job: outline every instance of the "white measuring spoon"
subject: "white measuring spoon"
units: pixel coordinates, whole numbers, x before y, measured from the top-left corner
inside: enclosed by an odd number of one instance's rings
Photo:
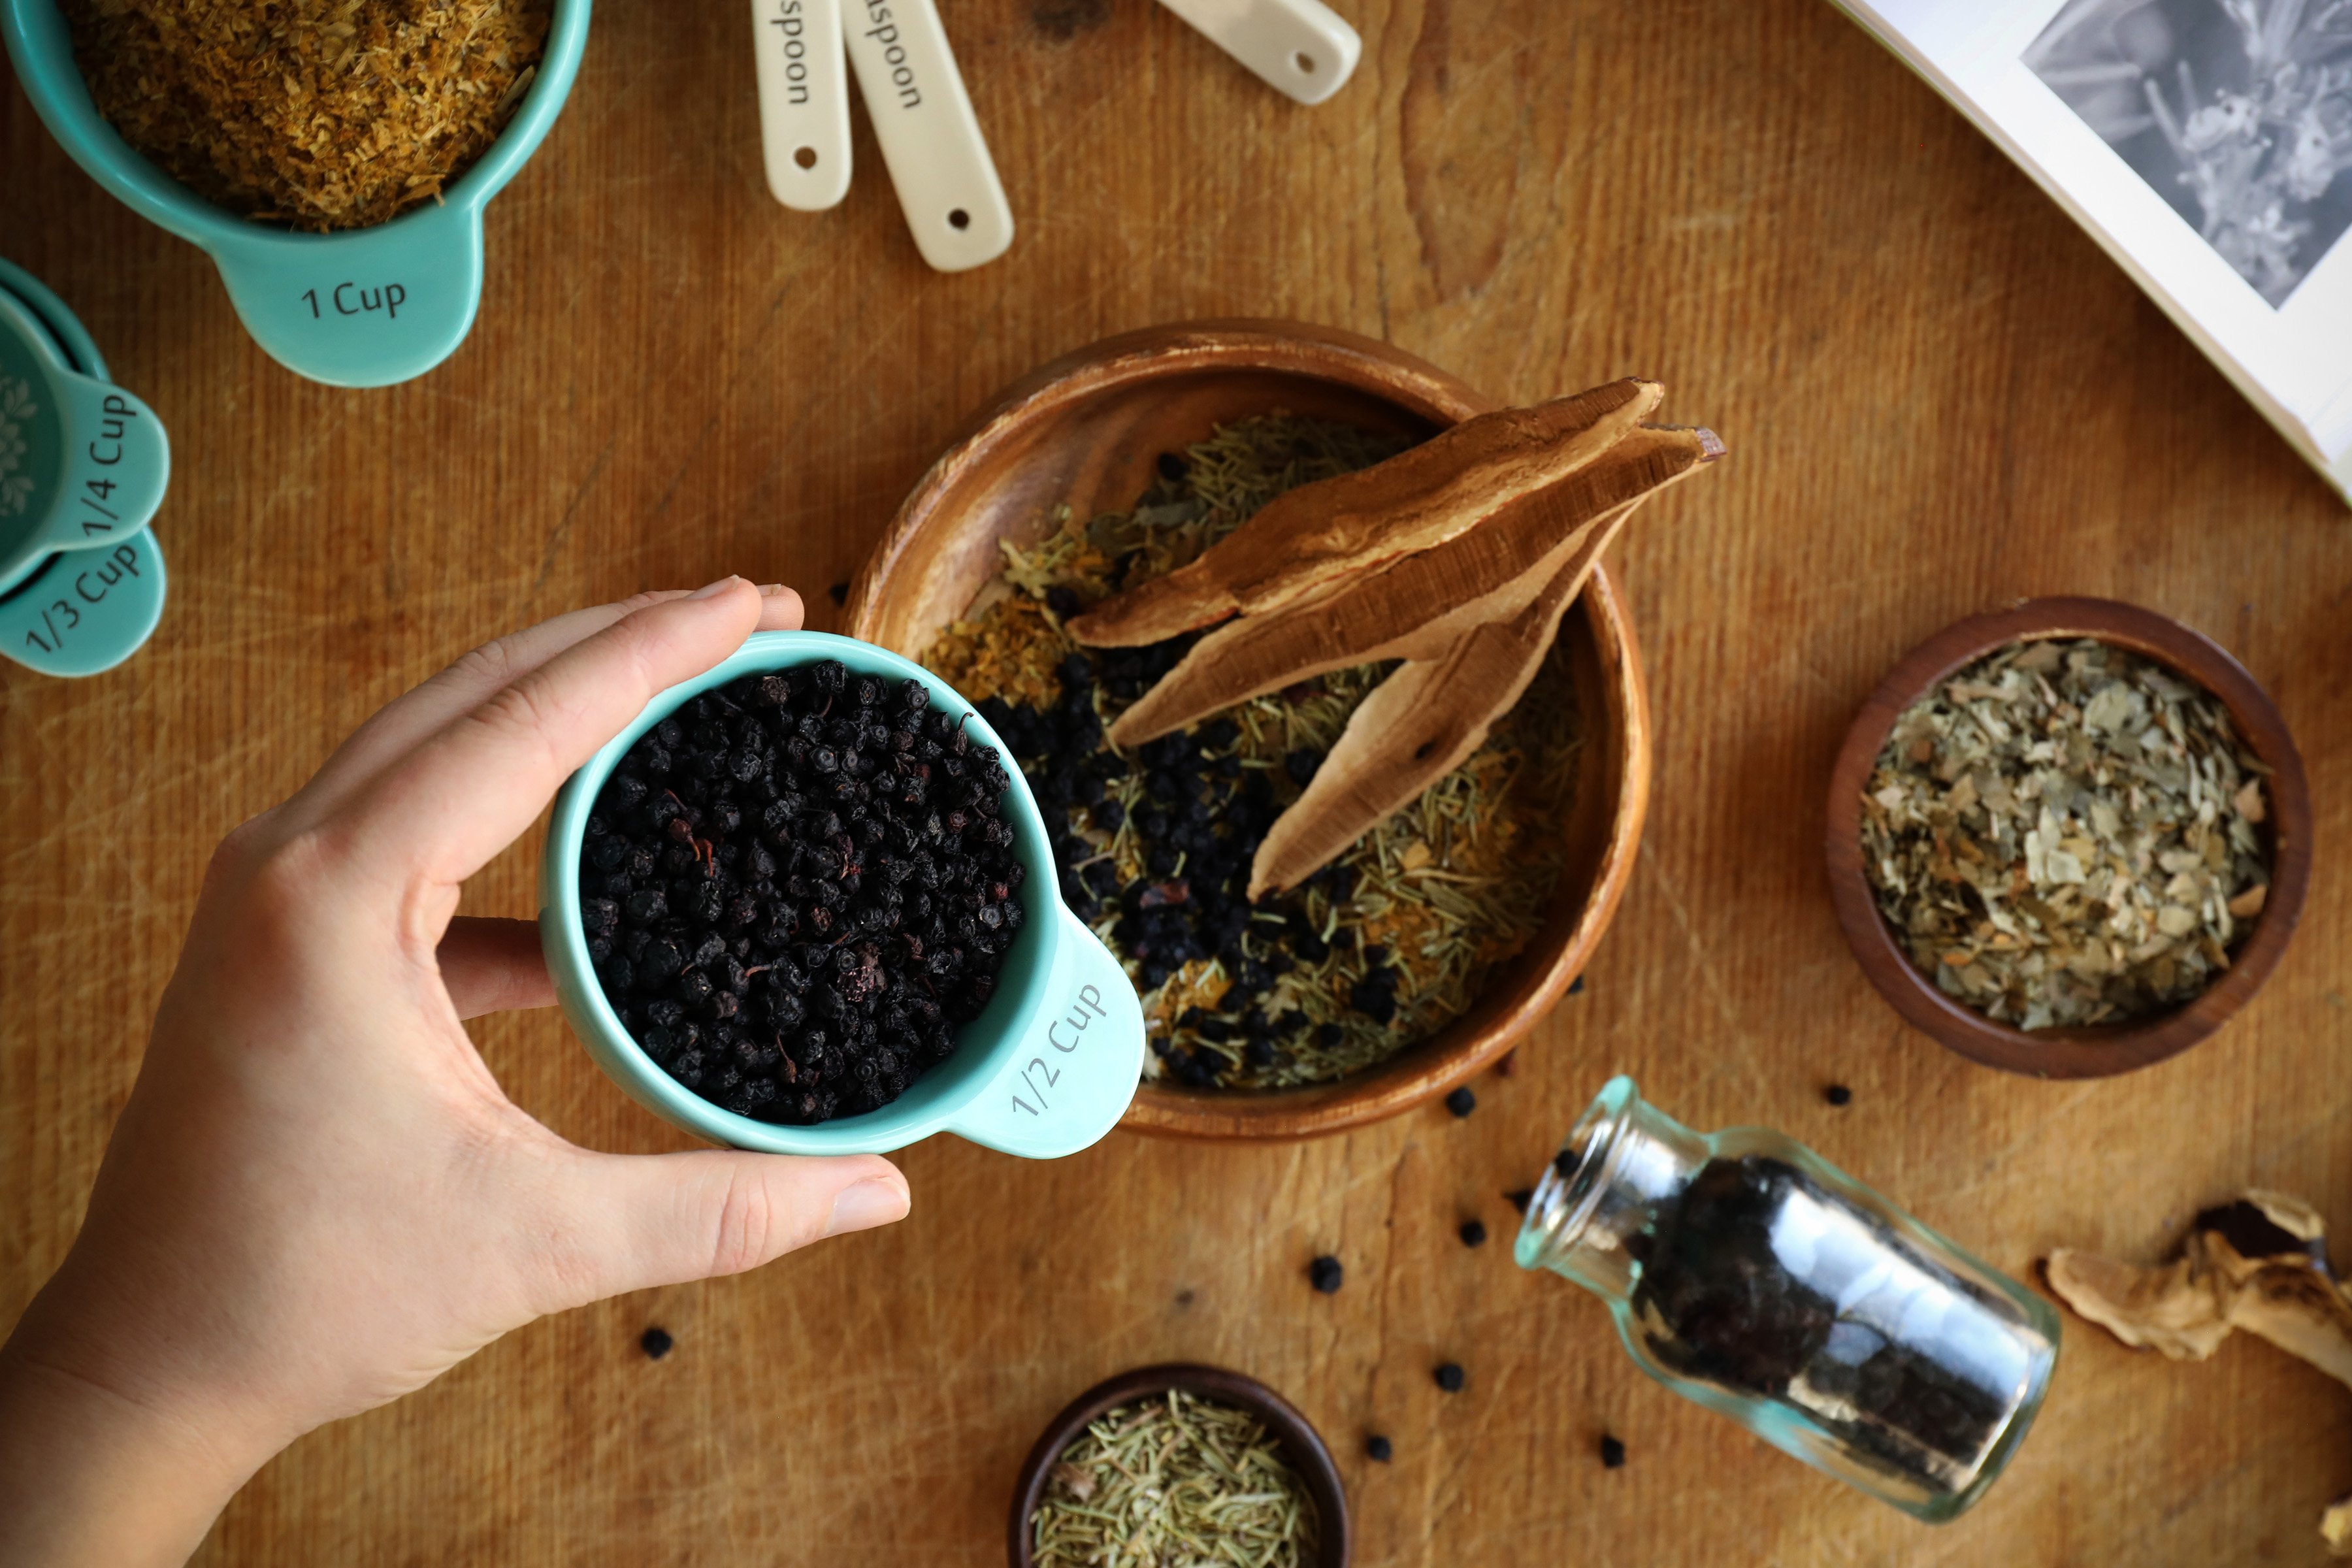
[[[882,153],[918,248],[929,266],[945,272],[966,269],[993,259],[1010,247],[1014,227],[1012,212],[932,0],[839,0],[849,58]]]
[[[1315,105],[1334,95],[1348,79],[1360,58],[1361,38],[1348,23],[1319,0],[1161,0],[1161,4],[1212,40],[1263,80],[1301,104]]]
[[[799,211],[821,211],[839,204],[850,187],[851,165],[847,76],[839,0],[751,0],[764,164],[769,186],[778,202]]]

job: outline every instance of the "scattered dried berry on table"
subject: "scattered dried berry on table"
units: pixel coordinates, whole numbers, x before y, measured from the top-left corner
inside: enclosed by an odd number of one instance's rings
[[[1462,1223],[1458,1234],[1463,1244],[1467,1247],[1475,1247],[1483,1245],[1487,1239],[1486,1228],[1481,1220],[1474,1218]]]
[[[1342,1286],[1344,1279],[1344,1268],[1337,1258],[1327,1255],[1316,1258],[1310,1264],[1308,1273],[1311,1287],[1318,1292],[1328,1294],[1336,1293]]]
[[[1439,1387],[1449,1394],[1460,1392],[1465,1384],[1466,1377],[1465,1371],[1459,1364],[1448,1362],[1434,1368],[1433,1377]]]
[[[530,87],[551,21],[551,0],[408,0],[404,5],[360,6],[333,0],[280,0],[263,7],[223,0],[62,0],[64,13],[94,107],[131,147],[205,200],[256,219],[318,231],[374,226],[432,200],[488,149]],[[390,292],[377,286],[380,310]]]
[[[1475,1109],[1476,1098],[1474,1092],[1465,1086],[1453,1090],[1446,1095],[1444,1102],[1446,1110],[1458,1119],[1469,1116]]]
[[[961,717],[933,709],[921,681],[884,682],[827,660],[745,677],[688,700],[631,746],[601,792],[583,839],[582,917],[604,992],[637,1043],[677,1081],[726,1110],[768,1121],[806,1124],[874,1110],[893,1100],[955,1048],[957,1026],[978,1016],[992,994],[1000,964],[1025,922],[1013,826],[999,814],[1010,782],[994,749],[971,742]]]
[[[2226,970],[2264,905],[2269,879],[2265,765],[2241,743],[2225,705],[2179,673],[2116,647],[2088,639],[2015,644],[1969,666],[1896,719],[1864,795],[1864,865],[1882,912],[1916,965],[1948,997],[2024,1030],[2127,1020],[2188,1002]]]
[[[1393,1447],[1391,1439],[1385,1436],[1374,1434],[1367,1437],[1365,1447],[1367,1457],[1376,1462],[1388,1463],[1393,1458]]]
[[[1121,752],[1105,741],[1107,725],[1178,661],[1191,638],[1135,648],[1080,649],[1063,626],[1089,605],[1194,558],[1272,498],[1305,483],[1371,465],[1397,445],[1357,430],[1276,415],[1227,424],[1160,473],[1134,510],[1082,521],[1069,516],[1034,546],[1005,545],[1006,568],[922,656],[925,663],[973,699],[1025,770],[1050,826],[1065,900],[1122,957],[1143,999],[1153,1044],[1146,1075],[1198,1088],[1268,1089],[1331,1081],[1426,1039],[1467,1009],[1495,967],[1517,954],[1540,926],[1562,863],[1555,825],[1570,793],[1579,739],[1571,688],[1563,665],[1553,663],[1473,757],[1294,891],[1253,904],[1245,896],[1252,860],[1270,825],[1305,786],[1387,666],[1346,668],[1234,706],[1195,726]]]
[[[1830,1106],[1842,1108],[1849,1104],[1853,1098],[1852,1089],[1841,1084],[1832,1084],[1823,1090],[1823,1098]]]
[[[644,1354],[649,1359],[657,1361],[668,1353],[673,1347],[673,1337],[662,1327],[655,1326],[646,1329],[640,1337],[639,1344]]]
[[[1515,1210],[1522,1215],[1526,1214],[1534,1195],[1534,1188],[1522,1188],[1509,1191],[1504,1194]]]
[[[1028,1521],[1033,1560],[1038,1568],[1075,1568],[1115,1563],[1146,1568],[1181,1564],[1245,1563],[1256,1568],[1303,1568],[1316,1561],[1322,1526],[1313,1500],[1276,1438],[1255,1414],[1171,1390],[1165,1396],[1105,1412],[1064,1450],[1049,1471],[1042,1500]]]
[[[845,605],[850,589],[850,584],[845,580],[831,584],[826,592],[831,602],[837,606]]]
[[[1626,1459],[1626,1451],[1623,1443],[1613,1436],[1603,1435],[1600,1443],[1600,1457],[1604,1468],[1612,1469],[1622,1467]]]

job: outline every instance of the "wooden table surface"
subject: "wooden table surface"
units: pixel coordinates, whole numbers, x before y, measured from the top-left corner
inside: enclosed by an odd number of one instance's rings
[[[2352,833],[2352,517],[2084,237],[1954,112],[1822,0],[1342,0],[1366,40],[1359,78],[1318,110],[1281,101],[1146,0],[958,0],[945,7],[1022,227],[1006,258],[956,278],[919,263],[860,121],[856,187],[830,215],[786,214],[763,191],[741,7],[604,4],[570,108],[490,215],[484,312],[452,362],[397,390],[337,392],[296,380],[247,339],[207,262],[106,197],[53,146],[11,84],[0,106],[0,250],[58,287],[174,436],[176,479],[160,522],[173,592],[158,637],[126,668],[79,684],[0,673],[0,1321],[13,1317],[66,1247],[215,838],[291,789],[372,709],[482,638],[575,605],[736,571],[803,585],[817,624],[914,478],[970,410],[1030,365],[1108,332],[1199,315],[1292,316],[1381,335],[1515,401],[1642,372],[1731,443],[1731,461],[1649,510],[1614,555],[1645,648],[1659,730],[1656,792],[1640,867],[1588,980],[1460,1121],[1435,1107],[1323,1143],[1188,1148],[1121,1135],[1058,1165],[1010,1160],[944,1137],[907,1152],[912,1218],[730,1281],[629,1297],[515,1332],[417,1396],[299,1443],[231,1506],[201,1561],[241,1564],[983,1564],[1000,1561],[1008,1488],[1042,1422],[1098,1377],[1166,1357],[1228,1363],[1284,1389],[1341,1450],[1366,1564],[2311,1563],[2320,1508],[2352,1483],[2352,1397],[2312,1370],[2251,1341],[2193,1367],[2134,1354],[2075,1319],[2047,1410],[2007,1477],[1965,1521],[1932,1531],[1836,1486],[1643,1378],[1591,1297],[1510,1267],[1507,1205],[1602,1079],[1621,1068],[1692,1124],[1780,1126],[2016,1273],[2059,1244],[2150,1254],[2199,1206],[2251,1182],[2305,1194],[2352,1227],[2352,910],[2330,850]],[[1905,648],[1962,614],[2060,591],[2118,595],[2188,619],[2236,651],[2285,711],[2310,763],[2325,854],[2299,939],[2263,994],[2214,1040],[2133,1078],[2057,1086],[1994,1075],[1911,1035],[1864,982],[1832,921],[1816,843],[1826,770],[1857,701]],[[614,1151],[676,1148],[547,1015],[489,1021],[477,1037],[509,1092],[570,1138]],[[475,911],[530,914],[536,842],[523,842],[467,890]],[[1325,1250],[1348,1263],[1342,1292],[1310,1292],[1304,1266]],[[1497,1237],[1473,1253],[1454,1234],[1475,1213]],[[656,1364],[635,1343],[649,1323],[677,1340]],[[1452,1397],[1429,1374],[1448,1358],[1469,1369]],[[1392,1464],[1360,1457],[1370,1430],[1392,1436]]]

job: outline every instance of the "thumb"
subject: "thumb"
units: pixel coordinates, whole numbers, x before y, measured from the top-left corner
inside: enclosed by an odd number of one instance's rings
[[[637,1289],[739,1273],[823,1238],[889,1224],[904,1217],[911,1205],[908,1184],[897,1167],[877,1156],[821,1158],[712,1151],[657,1155],[584,1153],[563,1194],[572,1223],[563,1228],[577,1254],[557,1271],[565,1308]]]

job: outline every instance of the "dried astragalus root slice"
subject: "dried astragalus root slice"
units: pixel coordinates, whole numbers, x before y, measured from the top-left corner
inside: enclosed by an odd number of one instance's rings
[[[1608,526],[1593,531],[1535,600],[1509,620],[1485,624],[1462,636],[1440,658],[1405,661],[1355,710],[1339,741],[1301,795],[1273,824],[1253,861],[1249,896],[1292,889],[1459,765],[1483,743],[1493,722],[1515,705],[1549,654],[1565,610],[1581,590],[1594,564],[1633,509],[1626,508]]]
[[[1433,548],[1484,522],[1515,499],[1567,479],[1610,450],[1655,408],[1664,392],[1657,384],[1628,379],[1528,408],[1499,411],[1463,422],[1372,468],[1303,486],[1273,499],[1243,526],[1197,558],[1071,620],[1068,630],[1079,643],[1101,647],[1145,646],[1219,622],[1238,612],[1263,613],[1290,605],[1401,556]]]
[[[2234,1331],[2243,1328],[2352,1387],[2352,1298],[2332,1276],[2326,1255],[2325,1222],[2311,1205],[2287,1194],[2257,1189],[2198,1215],[2180,1257],[2165,1266],[2142,1267],[2061,1248],[2045,1263],[2049,1283],[2066,1305],[2136,1348],[2150,1348],[2176,1360],[2204,1360]],[[2322,1520],[2321,1532],[2333,1556],[2352,1556],[2352,1496],[2332,1504]]]
[[[1633,505],[1720,455],[1722,447],[1707,431],[1643,427],[1570,479],[1505,506],[1488,521],[1441,544],[1342,583],[1326,595],[1272,612],[1245,614],[1202,637],[1171,671],[1121,716],[1109,732],[1114,744],[1134,745],[1187,725],[1235,702],[1328,671],[1389,658],[1438,658],[1463,632],[1487,622],[1509,619],[1530,603],[1596,528],[1613,528]]]

